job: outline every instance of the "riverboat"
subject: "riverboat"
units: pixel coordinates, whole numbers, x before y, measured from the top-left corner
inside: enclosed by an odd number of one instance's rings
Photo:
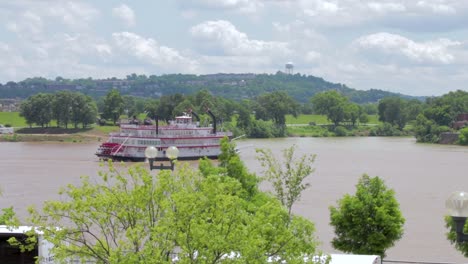
[[[145,149],[149,146],[155,146],[158,150],[158,155],[155,160],[167,160],[166,153],[167,148],[174,146],[179,149],[178,159],[190,160],[194,160],[205,157],[212,158],[216,158],[221,154],[220,145],[220,140],[225,137],[232,138],[232,133],[228,131],[217,131],[216,118],[211,111],[208,110],[213,122],[209,125],[201,126],[199,116],[194,112],[184,113],[180,116],[176,116],[174,120],[169,121],[167,125],[159,126],[158,118],[155,118],[154,123],[145,121],[142,125],[136,120],[120,123],[120,132],[114,133],[110,133],[107,141],[99,146],[96,154],[99,158],[103,159],[140,161],[145,159]],[[194,116],[198,121],[193,121]]]

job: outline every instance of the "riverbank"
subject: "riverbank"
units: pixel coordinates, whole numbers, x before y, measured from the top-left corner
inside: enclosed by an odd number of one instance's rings
[[[0,136],[0,142],[61,142],[82,143],[99,142],[105,140],[110,130],[118,130],[118,127],[108,128],[102,128],[94,127],[96,128],[78,129],[50,128],[24,128],[16,129],[14,134],[4,134]]]

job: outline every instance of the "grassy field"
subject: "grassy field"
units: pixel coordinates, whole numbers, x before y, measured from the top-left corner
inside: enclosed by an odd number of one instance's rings
[[[28,126],[26,123],[24,118],[19,115],[19,112],[0,112],[0,124],[7,125],[14,127],[24,127]]]
[[[76,129],[70,127],[69,129],[57,128],[55,122],[52,122],[49,128],[34,127],[30,128],[23,117],[19,116],[19,112],[0,112],[0,124],[15,127],[15,134],[11,135],[0,135],[0,141],[49,141],[72,142],[81,142],[98,141],[106,139],[109,132],[114,132],[119,130],[119,126],[101,126],[95,125],[89,128],[83,129],[82,128]]]
[[[317,124],[326,124],[330,123],[324,115],[300,115],[296,118],[291,115],[286,115],[286,124],[309,124],[310,122],[314,122]]]

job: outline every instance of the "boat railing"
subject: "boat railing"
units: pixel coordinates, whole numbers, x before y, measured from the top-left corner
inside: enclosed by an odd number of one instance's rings
[[[111,152],[111,155],[114,155],[120,151],[120,150],[124,145],[129,138],[131,136],[129,136],[121,143],[123,144],[119,144],[117,149],[114,151],[112,148]]]
[[[177,135],[159,134],[159,137],[170,138],[175,138],[173,139],[182,138],[188,138],[192,137],[201,138],[207,138],[215,136],[230,136],[233,134],[230,132],[218,132],[215,134],[210,134],[212,133],[206,134],[199,134],[181,135]],[[147,138],[155,138],[154,134],[143,135],[139,135],[135,133],[110,133],[110,136],[115,137],[127,137],[128,140],[128,137]]]

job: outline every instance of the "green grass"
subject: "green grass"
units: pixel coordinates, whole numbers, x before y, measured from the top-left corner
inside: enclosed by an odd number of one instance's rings
[[[9,125],[13,127],[24,127],[28,126],[24,118],[19,115],[19,112],[0,112],[0,124],[7,125]]]
[[[94,128],[94,130],[107,134],[111,132],[115,132],[119,131],[119,127],[117,126],[103,126],[95,125]]]
[[[309,124],[310,122],[314,122],[317,124],[328,124],[330,123],[324,115],[300,115],[296,118],[291,115],[286,115],[286,124]]]
[[[291,126],[287,128],[288,136],[303,137],[322,137],[333,136],[333,133],[330,133],[326,127],[318,126]]]
[[[378,120],[378,115],[371,115],[367,116],[369,117],[369,122],[366,124],[381,124],[382,122]]]

